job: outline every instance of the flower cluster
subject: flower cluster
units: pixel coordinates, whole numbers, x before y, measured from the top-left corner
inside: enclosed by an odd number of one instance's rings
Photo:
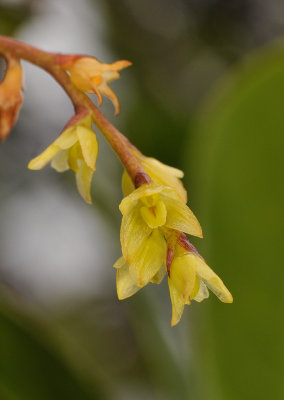
[[[95,170],[95,166],[98,153],[98,144],[96,135],[92,129],[92,113],[85,110],[83,110],[72,118],[57,139],[38,156],[31,160],[28,166],[29,169],[36,170],[40,169],[50,162],[52,167],[58,172],[63,172],[70,169],[75,173],[77,187],[80,194],[88,204],[92,202],[90,193],[93,174]],[[81,56],[71,58],[67,56],[68,62],[62,63],[61,67],[70,73],[70,81],[79,89],[87,93],[96,93],[100,106],[102,102],[102,95],[109,97],[112,101],[115,107],[115,114],[119,113],[120,106],[116,95],[110,88],[107,83],[120,77],[118,71],[130,65],[130,62],[123,60],[108,64],[100,63],[96,58]]]
[[[91,203],[91,184],[98,154],[98,144],[96,135],[92,127],[93,122],[97,125],[118,156],[125,168],[122,178],[122,186],[124,197],[119,207],[122,214],[122,220],[120,236],[122,255],[114,265],[117,272],[117,293],[119,299],[127,299],[149,283],[159,284],[167,274],[170,297],[172,304],[172,327],[180,321],[185,306],[193,300],[200,302],[209,296],[208,287],[222,302],[229,303],[233,301],[232,296],[220,278],[213,272],[188,239],[186,234],[202,238],[202,230],[196,217],[187,205],[187,193],[181,181],[184,172],[166,165],[153,158],[146,157],[127,140],[103,115],[86,94],[91,93],[96,95],[100,106],[102,102],[102,96],[108,97],[114,105],[115,114],[119,114],[119,100],[107,83],[120,77],[119,71],[132,64],[128,61],[123,60],[108,64],[100,63],[95,57],[47,53],[12,39],[0,37],[0,54],[6,53],[7,69],[4,79],[0,84],[0,139],[5,139],[15,122],[22,103],[22,70],[20,65],[19,54],[25,59],[47,70],[62,86],[73,102],[75,113],[57,138],[39,155],[30,161],[28,167],[33,170],[39,170],[49,163],[58,173],[71,169],[75,174],[77,187],[80,194],[87,203]]]
[[[185,304],[190,304],[191,300],[201,301],[209,296],[208,288],[214,292],[220,300],[227,303],[232,302],[232,296],[221,280],[209,267],[189,242],[184,233],[202,238],[202,231],[198,220],[187,205],[187,193],[180,179],[184,176],[182,171],[164,164],[153,158],[146,157],[137,149],[129,143],[129,150],[149,178],[149,183],[144,183],[138,189],[125,169],[122,178],[122,189],[125,196],[119,207],[123,217],[120,235],[122,256],[114,265],[117,271],[117,292],[119,300],[130,297],[150,282],[159,284],[167,273],[172,308],[172,325],[177,325],[182,315]],[[29,163],[29,169],[40,169],[51,161],[51,166],[59,172],[69,169],[75,171],[77,186],[80,194],[87,202],[91,202],[90,188],[98,151],[96,136],[91,127],[92,121],[91,114],[84,115],[72,119],[57,139],[41,154]],[[119,110],[119,104],[116,96],[106,83],[119,77],[119,70],[131,64],[126,61],[119,61],[112,64],[101,64],[93,57],[80,57],[62,66],[70,73],[70,79],[80,90],[97,95],[100,105],[102,94],[108,96],[113,102],[117,114]]]
[[[168,283],[172,307],[172,315],[171,326],[176,325],[181,318],[185,304],[190,304],[190,300],[201,301],[209,296],[208,288],[213,291],[221,301],[228,303],[233,301],[232,296],[221,280],[210,268],[196,250],[188,241],[184,233],[202,238],[202,232],[199,222],[186,204],[186,193],[180,180],[183,172],[165,165],[154,159],[143,157],[143,163],[146,167],[152,182],[135,189],[128,175],[124,172],[122,184],[126,196],[122,201],[119,208],[123,216],[121,228],[121,237],[122,257],[113,265],[117,270],[117,291],[119,299],[124,299],[134,294],[150,282],[155,283],[160,283],[167,272],[168,276]]]

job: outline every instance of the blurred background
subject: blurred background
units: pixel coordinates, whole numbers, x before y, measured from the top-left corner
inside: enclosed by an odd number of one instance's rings
[[[73,173],[58,174],[49,167],[37,172],[27,170],[28,162],[54,140],[72,114],[72,106],[60,87],[43,71],[24,62],[25,80],[25,100],[18,122],[9,138],[0,146],[0,400],[96,399],[227,400],[284,399],[283,257],[282,253],[283,217],[284,43],[284,5],[281,0],[229,0],[1,0],[0,5],[0,34],[14,37],[49,51],[91,54],[105,62],[126,59],[133,61],[133,66],[122,72],[121,80],[111,83],[121,102],[121,114],[114,119],[112,104],[105,98],[102,110],[132,141],[143,153],[184,170],[190,205],[203,227],[204,239],[193,241],[209,264],[222,278],[235,297],[232,305],[221,304],[212,294],[206,302],[186,308],[181,323],[170,329],[171,307],[165,280],[160,286],[149,285],[132,298],[119,302],[116,296],[114,262],[120,255],[119,234],[120,217],[118,205],[122,197],[120,186],[122,167],[101,136],[99,158],[93,181],[93,206],[86,205],[77,194]]]

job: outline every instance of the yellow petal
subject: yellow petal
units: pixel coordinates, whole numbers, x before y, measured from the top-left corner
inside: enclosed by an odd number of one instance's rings
[[[185,302],[183,298],[178,291],[173,283],[170,279],[168,279],[168,283],[170,295],[172,306],[172,314],[171,325],[172,327],[176,325],[180,320],[183,313]]]
[[[161,194],[161,199],[165,203],[167,210],[167,218],[165,226],[169,228],[173,229],[193,235],[198,237],[202,237],[202,231],[199,223],[197,219],[193,213],[189,208],[189,207],[180,201],[166,196]]]
[[[188,300],[194,288],[196,273],[196,261],[195,256],[191,254],[186,255],[181,257],[174,257],[173,261],[170,267],[170,275],[169,280],[172,282],[176,289],[185,301]]]
[[[72,70],[72,72],[70,76],[71,82],[80,90],[89,93],[94,93],[94,85],[92,81],[89,77],[85,77],[76,71],[74,70]]]
[[[65,150],[71,148],[78,140],[76,133],[76,128],[77,127],[73,126],[69,128],[68,128],[62,132],[59,136],[54,142],[54,144],[61,148],[63,150]]]
[[[78,170],[76,173],[76,178],[77,188],[79,192],[82,197],[87,203],[91,204],[92,202],[90,191],[91,186],[92,178],[94,171],[88,167],[86,163],[82,160],[78,160]]]
[[[94,132],[90,129],[79,125],[76,129],[76,131],[80,144],[83,156],[84,159],[87,165],[93,170],[95,170],[95,166],[98,153],[98,144],[96,136]]]
[[[76,142],[68,151],[68,164],[70,169],[76,173],[78,172],[79,168],[79,160],[83,161],[83,157],[81,147],[79,143],[80,142]]]
[[[112,70],[116,70],[117,71],[125,68],[132,65],[132,62],[125,60],[119,60],[111,64],[107,64],[107,68]]]
[[[140,287],[145,286],[157,273],[165,261],[167,248],[165,239],[159,229],[154,229],[147,239],[145,239],[141,245],[138,252],[134,255],[133,259],[129,264],[129,271],[132,278],[135,283]]]
[[[214,272],[200,257],[196,256],[197,268],[197,274],[200,280],[204,281],[204,282],[208,287],[222,302],[229,303],[233,302],[233,298],[231,294],[226,287],[222,281]]]
[[[32,170],[38,170],[42,168],[59,152],[60,152],[60,148],[57,146],[53,144],[52,144],[44,150],[41,154],[30,161],[28,165],[28,168]]]
[[[153,277],[150,281],[151,282],[155,284],[160,284],[162,281],[166,273],[166,269],[165,265],[162,265],[162,266],[159,270]]]
[[[135,187],[130,177],[126,171],[125,169],[122,176],[122,189],[124,196],[128,196],[129,194],[135,190]]]
[[[91,79],[93,83],[96,87],[100,85],[102,83],[103,79],[101,75],[95,75],[91,77]]]
[[[118,269],[125,265],[126,262],[125,261],[124,257],[120,257],[115,263],[113,266],[114,268]]]
[[[197,296],[198,293],[200,288],[200,281],[197,275],[195,273],[195,279],[193,288],[190,293],[190,299],[192,299]]]
[[[75,70],[79,72],[83,75],[84,74],[87,76],[97,73],[102,72],[104,68],[102,68],[103,64],[100,62],[94,57],[93,57],[85,56],[87,57],[82,57],[75,61],[71,68],[69,69]]]
[[[182,183],[179,178],[182,178],[184,175],[183,171],[177,169],[164,164],[153,158],[145,157],[141,160],[142,165],[147,173],[153,181],[162,185],[168,186],[174,189],[178,195],[181,200],[185,203],[187,202],[187,193]]]
[[[51,161],[51,167],[55,169],[58,172],[63,172],[69,169],[68,156],[68,150],[60,150],[53,158]]]
[[[155,169],[159,171],[159,175],[163,176],[163,177],[171,175],[177,178],[182,178],[184,177],[184,173],[183,171],[165,164],[154,158],[148,157],[147,157],[145,161],[148,165],[151,165],[152,169]]]
[[[92,90],[93,88],[92,93],[94,93],[97,97],[99,107],[100,106],[101,106],[103,101],[102,96],[99,90],[99,88],[94,85],[92,87]]]
[[[91,129],[92,123],[92,116],[89,112],[85,117],[80,119],[79,124],[81,126],[83,126],[87,128]]]
[[[115,115],[119,114],[120,110],[120,107],[118,99],[116,95],[108,85],[104,82],[99,86],[99,90],[100,92],[111,100],[114,106],[115,110]]]
[[[165,224],[167,215],[167,210],[165,205],[162,201],[158,201],[158,203],[154,206],[150,207],[144,206],[140,208],[140,212],[142,216],[142,217],[149,227],[154,229]]]
[[[140,288],[136,286],[131,277],[129,273],[129,269],[128,265],[125,263],[117,269],[116,281],[117,287],[117,294],[119,299],[121,300],[129,297],[136,293]]]
[[[138,249],[144,241],[150,234],[152,230],[143,220],[138,207],[133,206],[125,215],[123,215],[120,233],[120,235],[122,250],[123,255],[127,262],[130,262]]]
[[[199,280],[199,288],[198,292],[194,298],[193,296],[193,300],[200,302],[209,297],[209,292],[205,284],[202,280]]]
[[[100,67],[101,63],[94,58],[90,57],[82,57],[74,62],[70,68],[70,78],[72,82],[75,86],[81,90],[89,93],[93,93],[93,87],[92,76],[99,75],[102,73],[102,69]]]
[[[105,82],[109,82],[113,80],[117,79],[121,76],[120,75],[117,71],[111,70],[107,70],[102,73],[102,77]]]
[[[141,199],[142,203],[146,205],[148,207],[152,207],[156,205],[160,199],[160,197],[158,193],[156,193],[149,196],[147,196],[141,197]]]

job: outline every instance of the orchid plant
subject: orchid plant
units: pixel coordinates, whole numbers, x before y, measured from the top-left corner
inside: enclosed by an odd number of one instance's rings
[[[94,57],[76,54],[68,55],[46,52],[11,38],[0,36],[0,54],[5,58],[7,65],[5,76],[0,85],[0,137],[4,141],[15,123],[23,101],[22,90],[23,73],[20,63],[22,59],[32,63],[45,70],[61,85],[73,103],[74,113],[55,141],[48,146],[42,153],[29,162],[28,169],[39,170],[49,163],[58,173],[71,169],[75,174],[77,187],[80,194],[87,203],[92,203],[91,194],[91,185],[98,154],[98,143],[93,124],[99,129],[119,158],[124,167],[122,186],[124,197],[119,206],[122,216],[122,222],[120,234],[122,257],[115,262],[117,291],[120,300],[130,297],[149,283],[159,284],[167,274],[170,297],[172,304],[172,327],[180,321],[185,306],[190,304],[192,300],[200,302],[209,296],[208,287],[222,302],[231,303],[233,298],[221,279],[217,276],[190,242],[186,234],[202,238],[202,230],[196,217],[187,205],[187,193],[182,183],[183,172],[144,155],[120,132],[113,126],[85,93],[95,93],[100,107],[104,95],[113,102],[116,116],[120,110],[118,98],[109,86],[109,82],[120,77],[119,71],[131,65],[129,61],[123,60],[108,64],[102,63]]]

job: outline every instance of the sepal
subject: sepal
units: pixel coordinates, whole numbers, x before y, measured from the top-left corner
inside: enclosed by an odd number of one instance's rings
[[[2,141],[6,139],[17,120],[20,109],[22,105],[23,99],[22,91],[23,79],[23,75],[21,66],[20,61],[16,58],[7,55],[7,69],[3,80],[0,85],[0,138]]]

